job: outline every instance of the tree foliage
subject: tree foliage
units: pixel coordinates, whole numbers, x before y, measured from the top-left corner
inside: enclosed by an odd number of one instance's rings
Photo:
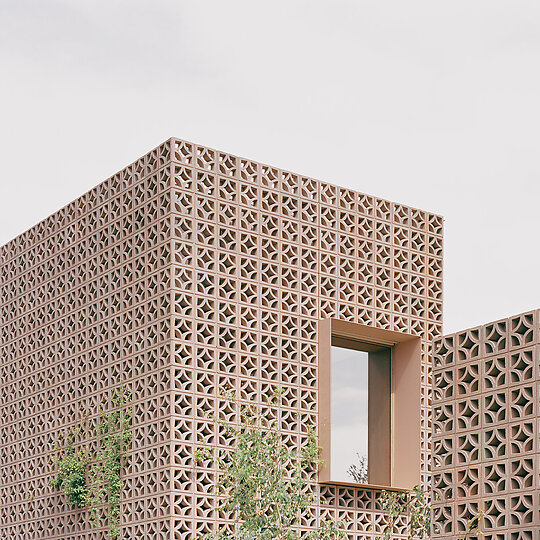
[[[391,492],[383,491],[379,499],[379,502],[383,511],[388,517],[383,533],[383,540],[391,540],[394,527],[400,516],[406,515],[408,527],[407,536],[408,540],[422,540],[429,539],[431,535],[431,492],[422,489],[418,484],[412,490],[408,491]],[[457,540],[466,540],[469,538],[476,538],[482,534],[480,530],[480,521],[483,515],[481,511],[468,520],[465,535],[457,538]]]
[[[53,488],[63,492],[71,505],[77,508],[88,508],[94,524],[100,527],[102,510],[105,509],[109,537],[114,540],[120,537],[120,503],[122,484],[121,475],[123,467],[127,458],[132,436],[131,426],[132,418],[132,408],[128,406],[129,398],[126,390],[122,388],[112,395],[112,406],[110,410],[102,410],[96,428],[90,428],[85,420],[80,425],[69,430],[64,437],[64,443],[53,460],[57,472],[49,482]],[[98,442],[96,451],[90,450],[88,443],[94,439]]]
[[[216,464],[221,472],[217,488],[222,498],[222,509],[234,518],[238,527],[234,534],[222,530],[209,537],[222,540],[238,539],[247,540],[264,540],[329,539],[342,538],[338,523],[328,520],[322,522],[318,530],[300,534],[298,529],[301,519],[315,500],[310,482],[321,463],[319,457],[320,451],[313,426],[307,426],[307,443],[301,448],[293,450],[285,446],[282,434],[275,420],[265,417],[260,407],[238,405],[240,422],[236,425],[215,420],[227,434],[230,444],[229,448],[217,452],[207,447],[197,451],[197,462],[208,465]],[[280,399],[277,393],[270,402]]]
[[[65,435],[65,445],[62,453],[58,455],[55,461],[57,471],[50,483],[53,488],[64,492],[68,500],[68,503],[77,508],[83,508],[87,505],[88,499],[88,489],[86,475],[88,465],[90,461],[90,456],[88,451],[84,449],[78,451],[75,447],[76,440],[81,431],[80,428],[74,428]]]
[[[408,515],[408,540],[416,539],[420,540],[429,539],[431,532],[431,508],[430,493],[424,490],[418,485],[409,491],[403,491],[391,492],[383,491],[379,499],[379,501],[382,511],[389,517],[383,532],[383,540],[391,540],[394,527],[401,515]]]
[[[353,482],[360,484],[368,484],[369,480],[368,469],[368,459],[366,455],[362,455],[357,452],[358,462],[351,464],[347,470],[347,474],[352,478]]]

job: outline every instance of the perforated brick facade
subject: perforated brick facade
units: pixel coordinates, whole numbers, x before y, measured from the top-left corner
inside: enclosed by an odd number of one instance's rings
[[[540,311],[533,311],[437,339],[434,345],[433,473],[435,520],[438,525],[437,539],[458,538],[467,530],[468,522],[480,512],[485,513],[479,526],[486,540],[538,540],[540,536],[540,466],[538,393],[540,389],[539,324]]]
[[[259,402],[276,384],[284,389],[282,406],[270,413],[278,417],[291,448],[306,441],[306,429],[295,414],[301,410],[308,422],[317,423],[318,399],[317,321],[331,317],[422,337],[422,454],[424,482],[430,457],[430,365],[428,356],[433,338],[441,333],[442,293],[442,217],[182,141],[172,139],[1,248],[0,258],[2,341],[0,351],[2,386],[0,397],[0,538],[18,539],[103,538],[105,532],[93,530],[85,511],[74,511],[47,485],[53,471],[48,457],[62,430],[77,423],[83,410],[94,410],[116,385],[128,384],[135,408],[132,456],[125,478],[122,509],[123,539],[193,539],[226,524],[211,493],[216,471],[195,464],[194,451],[200,441],[217,446],[225,440],[207,416],[208,411],[232,421],[237,413],[220,395],[222,389],[233,388],[240,401]],[[373,539],[380,534],[382,517],[375,503],[376,492],[349,486],[320,485],[314,476],[311,486],[321,498],[303,524],[305,530],[314,527],[323,514],[346,520],[350,539]],[[404,538],[403,522],[398,523],[397,538]]]

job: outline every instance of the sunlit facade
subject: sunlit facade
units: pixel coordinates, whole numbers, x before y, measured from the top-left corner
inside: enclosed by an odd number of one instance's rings
[[[224,438],[207,413],[234,422],[237,412],[221,395],[223,389],[232,390],[240,402],[261,403],[276,385],[283,389],[281,406],[266,411],[278,419],[290,449],[306,442],[308,423],[320,429],[324,452],[331,461],[332,443],[328,443],[331,409],[328,372],[332,336],[344,337],[351,327],[363,343],[399,351],[398,378],[389,380],[384,399],[399,393],[403,406],[388,410],[392,430],[385,428],[387,458],[380,461],[388,485],[429,481],[431,372],[429,350],[442,329],[442,217],[181,140],[172,138],[0,249],[1,310],[2,338],[0,356],[2,380],[0,442],[0,537],[11,539],[98,539],[106,533],[93,527],[86,511],[73,509],[48,485],[53,473],[50,456],[63,430],[79,423],[84,410],[97,411],[103,397],[122,384],[130,388],[134,412],[133,442],[122,495],[122,534],[125,539],[196,539],[219,528],[234,528],[233,522],[218,511],[213,488],[217,472],[194,461],[197,445],[222,445]],[[352,478],[327,479],[323,470],[309,479],[316,503],[302,520],[301,530],[312,530],[325,515],[345,521],[349,539],[374,539],[382,533],[383,519],[375,501],[381,489],[368,480],[361,485]],[[331,320],[336,322],[326,337],[328,362],[321,368],[321,329]],[[413,443],[404,457],[392,445],[408,436]],[[392,465],[397,458],[409,463],[410,478],[398,474],[405,469]],[[397,523],[396,538],[405,538],[404,521]]]

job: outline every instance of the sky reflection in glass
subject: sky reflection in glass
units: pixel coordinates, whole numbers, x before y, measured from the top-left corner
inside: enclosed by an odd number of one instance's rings
[[[368,352],[361,351],[332,346],[331,351],[331,470],[332,480],[353,482],[347,471],[352,464],[359,464],[359,455],[367,458],[368,448]]]

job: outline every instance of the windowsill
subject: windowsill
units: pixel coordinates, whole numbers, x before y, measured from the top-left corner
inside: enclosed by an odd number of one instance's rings
[[[384,486],[373,484],[359,484],[354,482],[340,481],[319,481],[318,483],[321,485],[336,486],[348,487],[360,489],[364,489],[376,491],[383,491],[402,492],[411,491],[406,488],[396,487]]]

